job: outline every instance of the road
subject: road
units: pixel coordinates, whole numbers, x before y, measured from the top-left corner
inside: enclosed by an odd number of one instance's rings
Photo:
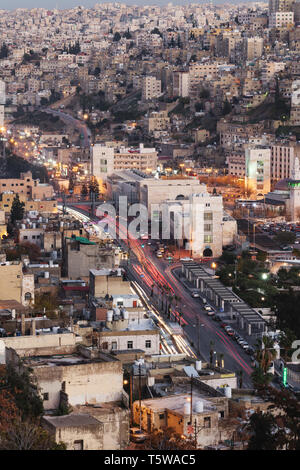
[[[152,246],[149,246],[142,240],[133,239],[127,232],[125,226],[119,218],[116,223],[118,229],[119,243],[123,248],[126,247],[132,256],[128,268],[128,272],[150,297],[152,286],[156,286],[161,285],[169,288],[171,296],[180,296],[180,311],[182,314],[182,322],[185,333],[190,341],[194,344],[196,349],[199,343],[200,349],[200,357],[209,363],[211,342],[213,342],[212,348],[216,353],[214,360],[216,359],[216,355],[223,354],[225,368],[237,372],[243,371],[243,387],[250,388],[252,384],[250,376],[253,370],[250,365],[251,359],[234,340],[226,334],[224,330],[219,323],[214,321],[208,317],[204,309],[200,300],[196,298],[192,298],[189,292],[175,275],[173,271],[175,266],[170,266],[167,261],[156,257]],[[153,287],[153,298],[159,297],[159,288]],[[108,226],[114,222],[109,217],[105,217],[105,222]],[[88,216],[88,212],[79,206],[78,211]]]
[[[90,147],[90,142],[91,132],[90,130],[84,122],[77,119],[67,113],[49,108],[42,108],[42,111],[48,114],[52,114],[54,116],[58,116],[61,120],[67,124],[72,126],[78,129],[83,136],[83,143],[84,147]]]

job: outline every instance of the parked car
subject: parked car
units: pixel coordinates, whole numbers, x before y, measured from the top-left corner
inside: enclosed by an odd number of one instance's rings
[[[200,293],[197,291],[193,291],[191,294],[192,297],[195,298],[199,298],[200,297]]]
[[[133,427],[131,428],[130,429],[130,440],[134,442],[144,442],[146,439],[147,435],[141,430],[137,427]]]

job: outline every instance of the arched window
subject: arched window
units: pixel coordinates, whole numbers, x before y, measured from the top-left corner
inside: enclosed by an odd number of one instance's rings
[[[206,257],[212,257],[213,254],[211,249],[210,248],[206,248],[203,252],[203,256]]]
[[[25,295],[25,301],[30,301],[32,298],[32,296],[30,292],[26,292]]]

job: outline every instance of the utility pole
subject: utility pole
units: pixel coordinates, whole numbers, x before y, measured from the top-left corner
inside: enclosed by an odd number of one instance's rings
[[[141,364],[139,364],[139,426],[140,430],[142,429],[141,422]]]
[[[192,416],[193,410],[193,375],[191,375],[191,392],[190,409],[190,424],[192,427],[192,422],[193,414]]]
[[[131,369],[130,374],[129,382],[130,390],[130,407],[131,417],[130,415],[131,427],[133,424],[133,391],[133,372]]]
[[[63,215],[67,214],[66,213],[66,196],[64,192],[63,193]]]
[[[197,319],[197,347],[199,354],[200,357],[200,321],[198,316]]]

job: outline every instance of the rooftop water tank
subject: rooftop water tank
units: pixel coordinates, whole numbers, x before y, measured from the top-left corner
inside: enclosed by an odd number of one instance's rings
[[[124,310],[126,311],[123,311],[123,316],[124,320],[128,320],[129,319],[129,315],[128,311]]]
[[[119,316],[120,314],[120,309],[118,307],[114,307],[114,309],[113,310],[115,315]]]
[[[227,398],[231,398],[232,396],[232,390],[230,386],[226,386],[225,388],[224,386],[224,393]]]
[[[204,407],[203,402],[204,401],[197,401],[195,405],[195,410],[198,414],[199,413],[203,412]]]
[[[195,366],[195,367],[197,371],[201,371],[202,369],[202,361],[196,361]]]
[[[184,413],[185,415],[189,415],[191,412],[191,406],[190,402],[186,402],[184,405]]]
[[[107,321],[110,322],[112,321],[113,317],[113,310],[108,310],[107,313]]]

